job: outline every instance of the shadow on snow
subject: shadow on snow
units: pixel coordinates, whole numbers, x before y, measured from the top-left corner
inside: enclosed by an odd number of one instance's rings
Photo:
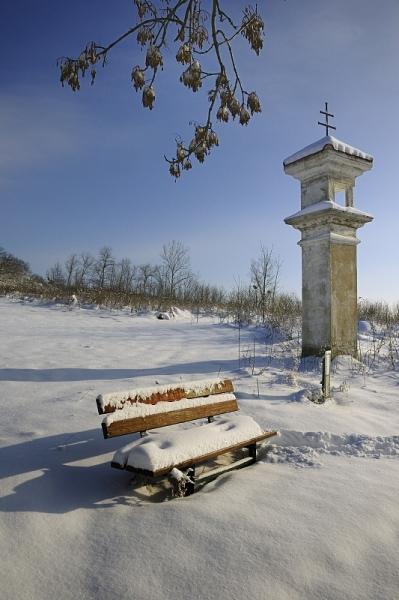
[[[59,382],[78,381],[123,379],[148,376],[152,375],[158,377],[164,375],[177,375],[188,374],[193,375],[214,374],[219,372],[229,371],[237,367],[237,361],[233,359],[231,360],[221,360],[215,359],[213,360],[169,365],[162,367],[130,369],[117,369],[107,368],[99,369],[77,368],[63,368],[41,369],[8,368],[0,369],[0,381],[39,382]]]
[[[0,449],[0,479],[30,473],[31,479],[18,484],[9,495],[0,498],[0,512],[26,512],[65,513],[82,508],[104,508],[118,504],[140,504],[140,495],[134,493],[131,474],[110,468],[110,456],[104,457],[105,463],[85,466],[72,465],[75,462],[115,451],[121,444],[120,440],[104,440],[100,430],[95,429],[71,434],[62,434],[27,441]],[[134,440],[136,436],[127,436],[125,443]]]

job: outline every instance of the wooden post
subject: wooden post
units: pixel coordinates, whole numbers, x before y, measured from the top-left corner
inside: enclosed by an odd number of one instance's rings
[[[323,360],[322,385],[323,398],[325,399],[330,398],[330,383],[331,361],[331,350],[325,351]]]

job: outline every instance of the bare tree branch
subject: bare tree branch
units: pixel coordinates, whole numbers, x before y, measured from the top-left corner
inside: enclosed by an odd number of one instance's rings
[[[80,89],[81,79],[90,69],[91,83],[95,82],[97,64],[106,65],[109,52],[116,46],[137,32],[137,43],[146,49],[145,64],[133,67],[131,78],[135,91],[142,91],[142,103],[145,108],[153,109],[156,97],[154,85],[158,72],[164,68],[163,48],[169,47],[168,39],[171,26],[176,29],[170,40],[179,45],[175,58],[184,68],[179,81],[194,92],[201,90],[204,81],[214,80],[207,96],[209,103],[204,124],[196,123],[192,140],[185,145],[180,138],[176,140],[176,155],[167,159],[171,175],[178,179],[183,170],[189,170],[192,166],[191,159],[193,155],[201,164],[213,147],[219,145],[218,137],[213,129],[212,120],[215,113],[217,121],[226,122],[237,117],[240,125],[247,125],[252,115],[261,111],[260,100],[254,91],[249,92],[244,89],[232,48],[232,42],[240,34],[247,40],[252,50],[258,55],[263,47],[264,23],[257,10],[249,6],[243,10],[241,24],[235,24],[231,16],[221,7],[221,0],[165,0],[161,3],[150,0],[134,0],[138,16],[138,22],[106,46],[89,42],[77,58],[63,57],[58,60],[61,74],[60,78],[62,85],[68,85],[74,92]],[[214,68],[204,70],[198,59],[204,56],[215,63]],[[240,89],[240,101],[234,94]]]

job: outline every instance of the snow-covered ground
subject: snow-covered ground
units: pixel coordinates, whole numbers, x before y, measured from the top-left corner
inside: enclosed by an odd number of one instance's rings
[[[77,599],[184,600],[188,598],[232,600],[247,598],[285,600],[396,600],[399,596],[399,372],[378,361],[368,370],[354,360],[337,358],[332,378],[333,398],[322,406],[308,401],[308,391],[319,384],[320,375],[312,364],[299,368],[297,341],[265,342],[260,331],[250,328],[240,331],[240,364],[237,328],[210,318],[195,319],[180,311],[173,320],[157,320],[154,315],[131,316],[128,311],[107,311],[0,299],[0,370],[1,392],[0,459],[0,566],[1,598],[17,600]],[[103,440],[95,399],[99,393],[214,377],[232,377],[242,412],[255,418],[264,429],[279,428],[281,437],[273,438],[269,453],[254,466],[222,476],[191,497],[160,502],[158,495],[132,481],[131,474],[109,468],[113,452],[129,441],[129,437]],[[365,352],[374,346],[366,323],[359,335]]]

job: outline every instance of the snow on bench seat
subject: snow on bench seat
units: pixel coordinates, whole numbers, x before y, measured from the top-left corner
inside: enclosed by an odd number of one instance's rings
[[[211,423],[183,430],[163,432],[155,432],[145,437],[128,444],[116,452],[112,462],[112,466],[133,470],[144,471],[152,475],[162,475],[167,473],[174,467],[185,466],[193,460],[199,462],[213,453],[220,453],[241,444],[249,445],[275,434],[275,432],[264,432],[251,416],[238,415],[229,417],[223,417]]]

